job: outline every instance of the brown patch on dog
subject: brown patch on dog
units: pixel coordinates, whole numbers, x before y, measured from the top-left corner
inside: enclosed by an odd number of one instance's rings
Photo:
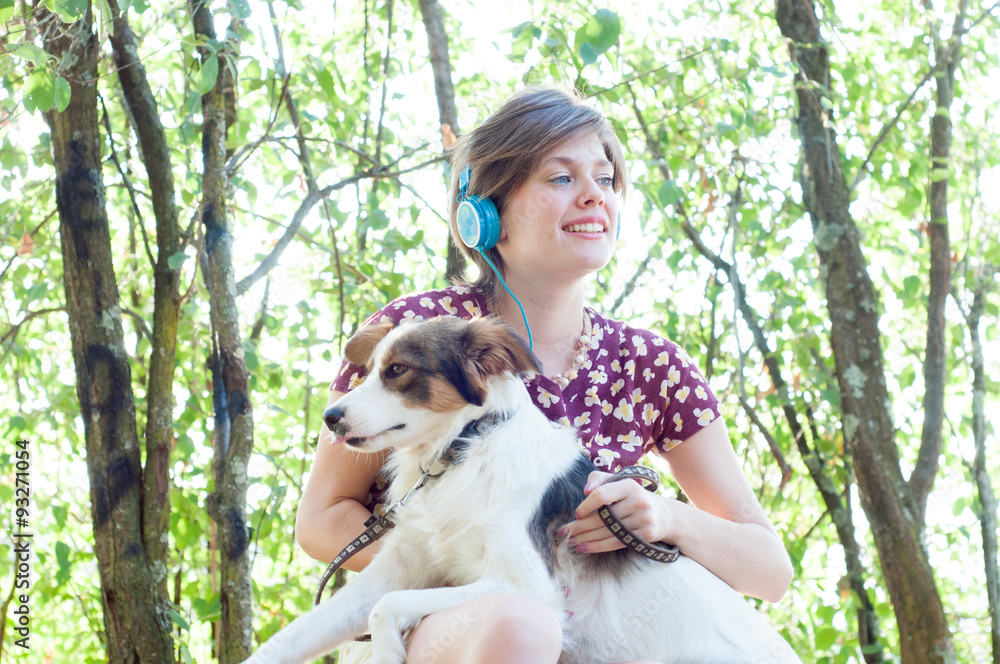
[[[352,363],[361,366],[368,366],[373,352],[378,343],[396,326],[390,322],[368,324],[363,327],[346,343],[344,350],[344,357]]]
[[[396,339],[383,356],[378,370],[382,383],[389,389],[402,395],[407,404],[441,412],[458,409],[469,403],[481,406],[485,398],[488,378],[507,372],[540,371],[538,363],[525,346],[499,319],[486,318],[467,320],[451,317],[438,317],[422,323]]]

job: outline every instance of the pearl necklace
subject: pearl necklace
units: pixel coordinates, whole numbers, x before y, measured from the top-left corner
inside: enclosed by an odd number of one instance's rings
[[[565,371],[552,376],[551,379],[563,389],[567,387],[569,383],[577,377],[579,370],[587,360],[587,353],[591,346],[592,324],[588,312],[584,309],[584,329],[574,349],[574,358],[569,368]]]

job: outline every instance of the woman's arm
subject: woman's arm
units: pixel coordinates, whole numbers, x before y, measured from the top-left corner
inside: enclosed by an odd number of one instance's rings
[[[617,503],[615,512],[625,525],[646,541],[665,541],[676,545],[683,554],[697,561],[740,593],[768,601],[778,601],[787,590],[792,578],[793,568],[782,541],[757,500],[732,448],[724,421],[721,417],[664,455],[675,480],[691,501],[691,505],[648,492],[635,482],[624,481],[604,484],[609,474],[593,473],[585,491],[588,495],[577,511],[577,520],[563,531],[581,551],[592,552],[613,550],[623,546],[602,524],[596,510],[603,505]]]
[[[329,563],[356,537],[364,531],[364,522],[372,515],[364,505],[369,491],[385,461],[385,453],[367,454],[356,452],[342,445],[332,445],[333,435],[324,423],[321,429],[315,458],[297,512],[295,534],[297,543],[310,557]],[[377,542],[361,551],[345,562],[344,568],[357,571],[366,567],[380,546]],[[328,401],[327,409],[344,394],[333,390]]]

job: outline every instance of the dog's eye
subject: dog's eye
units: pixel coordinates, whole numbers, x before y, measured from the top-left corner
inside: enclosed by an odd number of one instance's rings
[[[388,366],[388,374],[392,377],[397,377],[401,376],[407,372],[408,368],[405,364],[396,363]]]

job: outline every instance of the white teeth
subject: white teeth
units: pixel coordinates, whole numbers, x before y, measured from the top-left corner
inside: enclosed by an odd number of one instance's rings
[[[605,231],[603,225],[599,223],[587,223],[583,224],[576,224],[565,227],[564,230],[568,232],[574,232],[597,233]]]

